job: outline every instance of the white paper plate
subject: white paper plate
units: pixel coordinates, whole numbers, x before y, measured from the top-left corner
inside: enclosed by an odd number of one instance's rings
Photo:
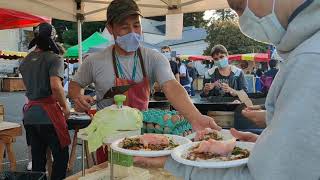
[[[245,164],[248,162],[248,158],[230,161],[209,161],[211,160],[194,161],[188,160],[183,157],[187,154],[189,149],[197,145],[200,142],[193,142],[191,143],[185,144],[175,148],[171,155],[174,160],[182,164],[193,166],[201,168],[228,168],[240,166]],[[237,142],[236,145],[237,146],[241,148],[247,149],[251,152],[252,148],[253,150],[254,143],[248,142]]]
[[[222,135],[224,141],[225,140],[229,140],[234,138],[230,132],[229,130],[223,129],[222,130],[218,132]],[[196,132],[193,133],[185,137],[191,140],[195,138]]]
[[[111,145],[111,148],[115,151],[128,155],[134,156],[151,157],[158,157],[170,155],[173,150],[152,151],[136,150],[132,150],[124,149],[120,147],[120,143],[122,142],[124,138],[114,141]],[[171,135],[163,134],[166,136],[170,138],[177,144],[182,145],[187,144],[192,142],[188,139],[187,138],[175,135]],[[138,136],[132,136],[129,138],[133,138]]]

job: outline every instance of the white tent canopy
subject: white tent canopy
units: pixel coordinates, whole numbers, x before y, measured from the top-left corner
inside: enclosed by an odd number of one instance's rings
[[[77,13],[83,14],[85,17],[85,21],[101,21],[106,20],[106,10],[111,0],[0,0],[0,7],[4,8],[13,9],[19,11],[26,12],[37,15],[51,17],[53,18],[71,21],[77,21]],[[198,12],[207,10],[220,9],[228,7],[227,0],[136,0],[141,10],[144,17],[148,17],[164,15],[169,14],[175,14],[193,12]],[[77,11],[77,3],[79,8],[79,11]]]
[[[82,35],[81,22],[86,21],[102,21],[106,20],[106,11],[108,6],[112,0],[0,0],[0,7],[25,12],[32,14],[70,21],[78,21],[78,33],[79,55],[79,63],[82,63]],[[167,15],[166,35],[167,39],[180,39],[182,35],[183,23],[183,13],[206,11],[207,10],[220,9],[228,7],[227,0],[136,0],[144,17]]]

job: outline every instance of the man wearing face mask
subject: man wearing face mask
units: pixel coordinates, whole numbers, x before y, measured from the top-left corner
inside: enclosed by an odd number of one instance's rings
[[[200,94],[201,97],[216,96],[236,96],[235,90],[242,90],[247,91],[247,83],[242,70],[233,65],[229,65],[228,60],[228,53],[226,48],[222,45],[215,45],[211,51],[211,55],[214,61],[215,66],[213,68],[209,69],[207,73],[205,74],[204,83],[203,93]]]
[[[86,58],[79,70],[70,84],[69,91],[70,97],[74,100],[76,110],[84,112],[89,110],[93,101],[92,97],[83,95],[79,92],[91,83],[95,83],[97,98],[97,106],[98,110],[102,109],[113,104],[113,100],[114,92],[110,91],[112,87],[124,85],[132,85],[126,93],[127,97],[125,105],[136,108],[140,110],[146,110],[148,107],[148,103],[150,95],[150,84],[158,82],[170,103],[189,120],[195,130],[198,130],[207,127],[221,129],[215,123],[213,119],[207,116],[202,115],[194,106],[184,89],[175,78],[170,68],[168,60],[160,53],[151,49],[143,47],[139,44],[142,40],[141,17],[141,13],[138,6],[134,0],[114,0],[109,5],[107,11],[107,30],[113,35],[115,40],[115,44],[107,48],[102,52],[96,53]],[[106,159],[98,155],[98,161],[100,162]],[[106,99],[103,98],[106,92],[110,98]]]
[[[163,53],[163,54],[169,61],[171,69],[177,81],[180,82],[179,72],[178,63],[175,61],[173,59],[171,55],[171,48],[168,46],[163,46],[161,49],[161,53]]]
[[[165,168],[176,176],[181,176],[186,179],[217,180],[228,180],[232,179],[243,180],[299,180],[303,179],[314,180],[318,180],[320,176],[320,153],[319,149],[320,141],[319,135],[320,129],[319,95],[320,85],[317,83],[320,76],[320,64],[318,60],[320,59],[320,50],[319,46],[320,40],[320,0],[228,0],[230,7],[235,10],[240,17],[239,21],[242,32],[252,38],[264,42],[274,44],[284,61],[269,91],[266,103],[266,128],[259,137],[249,133],[242,133],[235,130],[231,131],[236,138],[246,141],[256,142],[255,146],[250,155],[249,160],[247,165],[233,168],[223,169],[201,169],[183,165],[176,162],[171,159],[160,158],[156,160],[143,158],[136,159],[136,163],[143,161],[143,165],[150,166],[158,166],[166,164]]]

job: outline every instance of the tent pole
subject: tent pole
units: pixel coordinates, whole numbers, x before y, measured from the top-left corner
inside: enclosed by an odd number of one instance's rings
[[[79,46],[78,50],[78,54],[79,64],[82,64],[82,59],[83,61],[82,56],[83,58],[82,53],[82,22],[79,18],[77,21],[78,33],[78,48]]]

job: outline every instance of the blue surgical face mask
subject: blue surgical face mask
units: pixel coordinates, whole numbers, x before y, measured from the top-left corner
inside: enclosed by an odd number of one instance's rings
[[[171,52],[164,52],[163,55],[169,60],[171,60]]]
[[[228,58],[226,57],[224,58],[214,62],[216,66],[220,69],[228,67],[229,63],[228,62]]]
[[[116,44],[121,47],[121,48],[127,52],[132,52],[136,51],[139,47],[140,46],[140,42],[142,42],[142,36],[139,34],[133,32],[122,36],[118,36],[116,39]]]

